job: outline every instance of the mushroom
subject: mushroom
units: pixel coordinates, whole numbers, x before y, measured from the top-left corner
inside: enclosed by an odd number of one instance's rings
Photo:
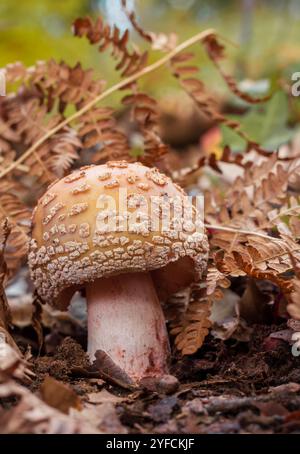
[[[165,321],[161,305],[172,294],[186,287],[194,280],[199,280],[207,262],[208,246],[201,219],[183,190],[155,168],[149,168],[138,163],[128,163],[124,161],[111,161],[104,165],[86,166],[52,184],[38,202],[33,214],[32,237],[30,242],[29,265],[32,279],[42,300],[62,310],[66,310],[75,291],[84,287],[87,301],[88,323],[88,355],[92,361],[97,350],[102,350],[136,382],[147,376],[157,377],[168,373],[169,344]]]

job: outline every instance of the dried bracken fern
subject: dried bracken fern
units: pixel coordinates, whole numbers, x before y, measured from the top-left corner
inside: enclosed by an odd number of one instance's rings
[[[165,160],[169,151],[168,145],[164,144],[159,134],[158,113],[158,106],[156,100],[152,97],[144,93],[139,92],[135,86],[134,86],[132,95],[125,96],[122,101],[125,106],[129,106],[131,109],[131,120],[136,123],[140,134],[142,135],[143,141],[142,154],[138,157],[139,161],[148,166],[154,166],[167,173],[167,166]]]
[[[174,342],[177,350],[181,352],[182,355],[189,355],[195,353],[202,345],[211,325],[209,318],[212,299],[207,296],[206,289],[201,287],[202,286],[196,284],[192,286],[189,300],[185,310],[177,312],[174,319],[170,321],[170,332],[173,337],[174,335]],[[176,296],[173,302],[176,307]]]
[[[144,67],[147,62],[147,52],[142,53],[135,49],[131,50],[128,49],[129,33],[127,29],[122,35],[117,26],[111,27],[104,23],[101,17],[99,17],[93,22],[91,18],[88,17],[84,18],[79,18],[74,21],[73,28],[74,35],[81,37],[85,36],[91,44],[97,44],[100,53],[110,47],[112,57],[117,60],[116,70],[121,71],[121,76],[130,76]]]
[[[217,269],[221,274],[220,278],[227,277],[247,276],[259,280],[268,280],[278,287],[288,300],[292,300],[293,284],[291,271],[294,267],[291,258],[291,253],[296,263],[300,262],[300,246],[298,242],[299,228],[299,218],[298,198],[293,195],[290,184],[296,179],[299,172],[299,158],[281,160],[276,152],[257,165],[243,166],[243,176],[237,178],[233,185],[229,187],[227,193],[222,196],[216,192],[207,194],[205,206],[206,225],[209,229],[212,261]],[[218,273],[215,272],[215,279],[211,278],[213,283],[218,281]]]
[[[177,39],[177,35],[174,33],[167,35],[161,32],[159,33],[155,33],[151,31],[147,31],[142,28],[137,21],[136,16],[134,10],[130,11],[127,8],[127,0],[122,0],[122,5],[123,9],[127,16],[134,30],[146,41],[151,44],[152,49],[156,50],[169,51],[176,47]]]
[[[5,260],[7,264],[9,275],[12,276],[16,271],[18,269],[27,253],[27,249],[29,237],[28,236],[30,225],[29,219],[30,217],[30,211],[28,207],[22,203],[18,195],[18,187],[12,182],[0,182],[0,210],[2,221],[7,220],[10,226],[9,235],[5,250]]]
[[[233,94],[239,98],[249,103],[254,104],[263,102],[267,101],[270,97],[270,95],[264,96],[265,97],[256,98],[242,91],[238,88],[238,84],[235,80],[231,75],[225,73],[220,63],[224,59],[225,47],[218,40],[215,36],[209,36],[204,40],[204,44],[208,55],[212,61],[213,61],[224,80]]]
[[[230,280],[222,273],[215,267],[209,267],[207,271],[206,286],[207,284],[207,295],[211,296],[212,295],[216,296],[216,293],[219,289],[219,287],[226,288],[230,287]]]
[[[127,137],[117,126],[117,122],[113,115],[113,109],[108,108],[94,107],[83,115],[81,116],[79,125],[78,134],[82,142],[83,149],[87,149],[91,150],[91,161],[94,163],[101,163],[113,159],[130,161],[130,150]]]
[[[215,267],[211,266],[207,271],[206,282],[199,284],[194,284],[189,288],[172,296],[168,301],[166,305],[166,317],[170,325],[170,332],[174,337],[174,343],[177,350],[184,355],[194,354],[202,346],[211,326],[210,315],[210,310],[214,301],[222,299],[223,295],[222,289],[228,288],[231,284],[229,279]]]
[[[182,52],[175,56],[170,60],[170,64],[172,72],[175,78],[179,80],[181,86],[194,101],[201,111],[216,123],[225,125],[235,131],[240,137],[244,139],[247,145],[245,152],[254,149],[263,155],[268,154],[259,144],[254,141],[243,131],[239,122],[235,120],[228,119],[225,115],[221,113],[217,102],[210,93],[203,81],[196,77],[199,71],[198,65],[194,63],[195,57],[194,52]],[[246,102],[253,104],[263,102],[270,98],[268,96],[258,99],[253,97],[246,93],[240,91],[234,79],[230,76],[224,73],[219,62],[224,56],[224,47],[215,34],[211,34],[203,39],[204,46],[209,56],[216,66],[220,74],[226,82],[228,87],[234,95]]]
[[[183,187],[188,187],[190,183],[194,176],[199,174],[199,172],[203,171],[203,167],[209,167],[218,173],[222,175],[222,170],[220,166],[221,163],[225,163],[235,165],[240,167],[244,169],[251,167],[253,163],[249,161],[245,162],[244,159],[244,155],[237,153],[233,153],[230,148],[227,144],[223,149],[222,154],[217,158],[215,153],[213,152],[207,155],[203,153],[199,152],[200,157],[198,161],[195,165],[173,172],[172,177],[177,182]]]

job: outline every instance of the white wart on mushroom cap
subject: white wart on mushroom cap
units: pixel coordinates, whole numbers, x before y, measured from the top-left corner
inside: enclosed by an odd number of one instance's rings
[[[65,310],[74,291],[85,284],[100,278],[126,273],[150,271],[159,297],[163,300],[171,294],[188,285],[191,281],[199,279],[207,261],[208,247],[206,235],[197,223],[186,222],[183,211],[176,211],[176,201],[171,211],[171,223],[169,229],[164,229],[160,221],[158,229],[154,230],[151,221],[150,207],[161,221],[163,214],[163,199],[168,204],[173,201],[187,199],[184,191],[156,169],[151,169],[138,163],[130,163],[119,161],[96,166],[84,167],[51,185],[38,203],[33,215],[32,239],[30,244],[29,263],[32,278],[39,294],[44,301]],[[127,220],[128,229],[111,231],[105,224],[107,217],[116,220],[116,226]],[[125,211],[119,204],[120,189],[126,189],[127,207]],[[107,203],[107,195],[115,200],[114,210]],[[160,197],[158,204],[151,205],[155,196]],[[132,222],[132,213],[135,213],[135,222]],[[193,207],[193,216],[198,215]]]

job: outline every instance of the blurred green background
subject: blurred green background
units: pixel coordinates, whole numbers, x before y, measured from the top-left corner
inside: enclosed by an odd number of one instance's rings
[[[238,79],[246,83],[246,88],[262,94],[270,88],[274,91],[282,91],[282,81],[290,81],[291,73],[300,69],[300,0],[128,0],[128,5],[134,8],[140,23],[146,29],[168,33],[174,31],[178,34],[179,42],[208,27],[214,27],[220,34],[237,45],[227,44],[225,68]],[[96,74],[107,79],[110,85],[120,78],[114,69],[114,63],[108,55],[98,54],[96,47],[90,46],[86,40],[73,37],[71,29],[72,22],[76,17],[88,15],[95,17],[100,14],[106,16],[111,23],[115,21],[120,28],[128,26],[120,15],[119,0],[2,0],[0,4],[0,37],[1,43],[0,66],[19,60],[30,66],[37,61],[52,58],[63,60],[72,65],[80,61],[85,68],[92,67],[96,69]],[[253,107],[255,115],[247,119],[251,134],[256,133],[257,128],[268,114],[267,132],[274,130],[274,115],[276,128],[283,129],[283,137],[287,139],[286,128],[288,122],[298,122],[300,115],[298,101],[289,109],[287,96],[279,96],[261,112],[259,107]],[[178,87],[166,70],[163,69],[142,80],[142,86],[157,96],[162,96]],[[207,58],[203,50],[197,46],[197,58],[201,69],[200,74],[214,92],[222,94],[228,91],[217,72]],[[139,45],[144,46],[137,35],[132,37]],[[150,61],[159,57],[159,53],[151,54]],[[235,138],[230,134],[226,139],[234,143]],[[278,114],[281,122],[278,128]]]
[[[300,60],[300,26],[300,0],[147,0],[131,0],[128,4],[133,4],[141,24],[145,27],[157,31],[176,31],[181,41],[201,29],[213,27],[226,37],[240,46],[239,49],[230,48],[230,53],[234,55],[238,70],[250,77],[263,77],[272,75],[274,71],[281,72]],[[0,5],[0,35],[1,43],[0,66],[20,59],[29,65],[40,59],[46,59],[52,57],[65,60],[69,63],[75,63],[79,58],[84,64],[101,66],[98,56],[86,43],[72,37],[71,28],[72,21],[78,16],[104,14],[113,9],[118,10],[119,0],[1,0]]]

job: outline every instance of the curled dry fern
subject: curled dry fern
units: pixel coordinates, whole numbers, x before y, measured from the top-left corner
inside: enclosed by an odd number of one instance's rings
[[[230,285],[230,280],[215,267],[210,267],[207,272],[206,282],[194,284],[189,288],[172,296],[166,304],[166,317],[169,322],[171,335],[174,336],[174,343],[177,350],[184,355],[194,354],[202,346],[211,326],[210,316],[210,312],[213,302],[223,297],[222,288],[228,288]]]
[[[211,325],[209,318],[210,314],[210,310],[212,302],[212,298],[207,295],[206,288],[202,287],[198,284],[194,284],[191,288],[188,301],[184,308],[182,305],[182,295],[175,295],[169,302],[173,308],[178,309],[174,313],[173,317],[170,321],[170,333],[175,339],[174,343],[176,347],[183,355],[187,355],[195,353],[202,345]],[[179,308],[175,307],[179,305]]]
[[[191,52],[183,52],[173,57],[170,62],[173,75],[179,80],[181,86],[185,91],[194,101],[200,110],[216,123],[225,125],[233,130],[246,141],[247,147],[246,152],[251,149],[255,149],[265,156],[267,152],[261,148],[259,144],[255,142],[243,132],[238,121],[230,119],[220,112],[217,102],[209,92],[203,81],[196,77],[199,70],[198,66],[194,63],[195,55]],[[208,54],[215,63],[221,75],[225,80],[232,93],[243,100],[253,104],[265,101],[268,97],[260,99],[256,99],[247,94],[242,92],[237,88],[237,84],[231,76],[225,75],[220,66],[219,61],[223,56],[224,46],[220,44],[215,35],[212,34],[203,39],[203,41]]]
[[[273,153],[258,165],[253,164],[249,167],[245,167],[243,176],[237,178],[235,182],[228,190],[224,198],[217,194],[208,194],[205,206],[207,224],[210,233],[211,257],[218,271],[225,277],[247,276],[257,279],[270,281],[278,287],[289,303],[288,308],[294,317],[298,314],[296,301],[298,288],[298,279],[294,280],[291,271],[295,268],[293,261],[298,264],[300,260],[300,246],[298,241],[300,225],[299,220],[299,208],[298,197],[293,195],[292,182],[298,179],[299,173],[299,158],[295,157],[284,161],[280,159],[277,153]],[[219,277],[217,272],[212,278],[212,283],[218,284]]]
[[[111,27],[103,22],[102,18],[98,17],[94,23],[89,17],[76,19],[73,24],[73,29],[75,36],[83,37],[85,35],[91,44],[97,44],[98,46],[99,52],[104,52],[107,48],[111,48],[111,54],[113,58],[117,60],[116,70],[121,71],[121,76],[130,76],[145,66],[148,55],[146,51],[142,53],[135,49],[131,51],[128,49],[129,33],[127,29],[122,35],[120,31],[116,26]]]
[[[137,158],[143,163],[148,166],[154,166],[159,168],[167,173],[167,165],[164,159],[167,157],[169,150],[168,146],[164,144],[159,134],[158,115],[158,108],[156,100],[152,97],[144,93],[140,93],[134,86],[134,93],[126,96],[122,99],[123,104],[131,108],[131,118],[133,122],[135,122],[143,139],[143,154]]]

